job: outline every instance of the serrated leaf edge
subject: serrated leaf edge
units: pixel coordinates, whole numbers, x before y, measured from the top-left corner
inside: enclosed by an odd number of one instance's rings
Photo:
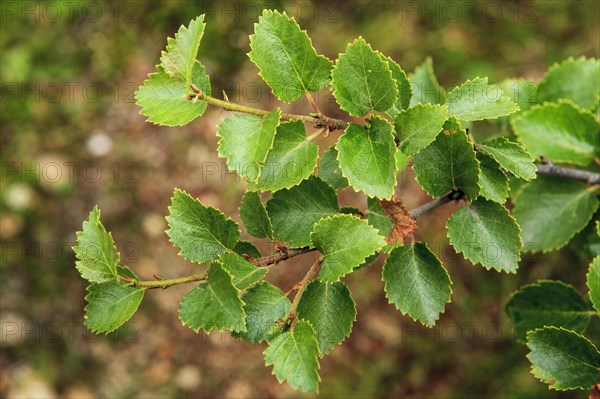
[[[265,202],[264,204],[260,195],[260,191],[256,191],[248,190],[243,196],[240,205],[237,210],[241,220],[241,210],[245,201],[246,194],[250,192],[255,192],[259,195],[259,199],[267,217],[269,231],[264,233],[266,233],[266,237],[255,237],[256,238],[266,238],[272,240],[274,239],[274,233],[272,224],[271,219],[266,209]],[[242,218],[242,225],[243,223],[249,235],[254,237],[253,235],[249,233],[247,228]]]
[[[511,127],[517,139],[521,139],[521,134],[514,124],[518,121],[529,116],[533,112],[542,108],[552,108],[556,109],[564,104],[572,107],[578,112],[591,118],[600,126],[600,122],[592,112],[579,106],[569,99],[560,99],[557,101],[551,101],[553,102],[546,101],[540,104],[535,104],[528,109],[513,116],[510,120]],[[576,163],[571,160],[557,159],[553,157],[552,162],[559,164],[573,164],[586,166],[586,164],[580,163]],[[519,143],[522,147],[526,147],[523,144]]]
[[[122,323],[113,328],[109,329],[103,330],[99,328],[94,328],[88,324],[88,320],[87,316],[88,312],[88,307],[92,304],[89,300],[90,295],[92,294],[90,290],[91,287],[96,284],[102,284],[100,283],[93,283],[87,286],[86,289],[87,293],[84,299],[88,302],[84,308],[84,323],[89,330],[94,334],[103,333],[106,335],[116,330],[122,326],[134,316],[138,309],[144,297],[145,290],[141,288],[130,293],[128,296],[138,292],[138,291],[142,291],[142,298],[129,319],[126,320]],[[109,281],[103,281],[106,282],[111,282]]]
[[[95,221],[102,230],[107,233],[110,239],[118,261],[114,268],[113,275],[115,277],[115,281],[118,281],[118,267],[120,263],[121,256],[119,251],[117,251],[116,244],[112,236],[111,232],[106,230],[100,219],[101,215],[101,211],[97,204],[91,210],[87,220],[82,223],[82,230],[76,231],[76,245],[72,248],[76,256],[76,260],[75,265],[81,277],[88,281],[92,283],[98,283],[113,280],[105,280],[99,281],[93,280],[89,280],[83,276],[80,266],[81,261],[77,259],[81,244],[81,240],[80,238],[84,233],[85,224],[90,222],[89,216],[91,216],[92,212],[96,212],[97,216]]]
[[[570,65],[582,62],[590,61],[594,62],[599,62],[600,60],[594,57],[589,58],[584,55],[576,58],[571,56],[566,59],[559,61],[555,62],[547,69],[542,78],[537,84],[536,91],[541,87],[547,84],[547,80],[550,75],[555,71],[560,68],[566,65]],[[592,111],[585,108],[581,108],[587,111]]]
[[[547,380],[540,375],[541,371],[538,367],[535,366],[530,357],[532,353],[531,349],[527,343],[527,345],[530,351],[526,356],[529,361],[531,365],[530,369],[530,373],[536,378],[542,382],[548,385],[548,388],[558,391],[564,391],[578,389],[586,389],[590,387],[559,388],[557,388],[552,384],[553,380]],[[556,330],[561,330],[573,334],[587,342],[598,352],[598,348],[587,338],[583,335],[562,327],[546,326],[542,328],[538,328],[534,330],[530,330],[527,334],[527,342],[529,341],[529,336],[541,331]]]
[[[227,270],[222,266],[220,262],[217,262],[222,271],[228,275],[230,279],[231,286],[235,288],[237,292],[237,296],[240,302],[242,307],[243,321],[243,330],[230,330],[226,327],[218,328],[214,323],[210,323],[208,331],[202,326],[195,329],[193,328],[181,318],[181,311],[183,300],[189,294],[194,290],[198,288],[202,284],[206,284],[208,287],[208,275],[206,283],[202,283],[198,284],[183,297],[180,301],[178,308],[178,317],[182,324],[182,325],[186,326],[196,333],[198,333],[201,329],[205,331],[207,335],[210,335],[213,330],[220,332],[226,331],[239,332],[246,332],[247,328],[246,321],[247,315],[245,311],[245,307],[246,303],[241,299],[241,290],[237,289],[233,283],[233,275]]]
[[[505,190],[506,194],[501,202],[494,200],[496,199],[488,198],[483,192],[483,187],[481,183],[479,183],[480,189],[479,197],[481,197],[489,201],[495,202],[504,205],[508,201],[510,192],[509,177],[504,175],[506,179],[502,181],[502,185]],[[498,169],[502,169],[501,165],[491,156],[489,157],[498,165]],[[480,178],[481,176],[481,161],[480,163]],[[490,156],[486,153],[481,155]],[[481,182],[481,177],[478,181]]]
[[[167,74],[173,79],[178,80],[174,74],[169,73],[167,69],[164,66],[164,58],[168,55],[179,39],[180,34],[190,30],[189,28],[192,23],[199,22],[202,26],[202,32],[198,41],[198,46],[194,60],[198,63],[197,57],[202,37],[203,37],[206,26],[205,18],[205,14],[202,14],[197,17],[191,20],[188,26],[181,24],[177,31],[172,38],[170,37],[167,38],[167,45],[165,50],[161,51],[160,62],[161,60],[161,65]],[[193,64],[189,73],[192,74],[193,68]],[[186,88],[186,92],[187,90],[190,88]],[[191,80],[191,74],[190,77]]]
[[[468,153],[472,153],[475,160],[477,164],[478,170],[477,179],[478,195],[476,198],[472,198],[464,197],[468,202],[472,202],[476,200],[480,196],[482,188],[479,177],[479,172],[481,169],[481,164],[477,158],[476,153],[472,145]],[[442,197],[443,195],[436,196],[431,193],[423,184],[422,176],[415,172],[414,171],[414,161],[413,163],[413,171],[415,175],[415,179],[421,188],[430,196],[434,198]],[[423,148],[421,151],[425,149],[431,145],[437,140],[437,136],[428,146]],[[466,136],[466,130],[462,128],[456,132],[464,132]],[[467,135],[467,142],[472,144],[472,142]],[[460,187],[451,187],[456,190],[460,190]]]
[[[161,74],[160,69],[164,70],[164,73],[168,75],[170,79],[177,81],[177,79],[175,79],[168,74],[161,64],[159,64],[155,66],[157,70],[148,74],[147,77],[137,89],[134,94],[135,100],[136,100],[135,104],[140,108],[138,114],[147,117],[146,121],[159,126],[173,127],[178,126],[183,126],[191,122],[201,116],[204,112],[197,117],[189,121],[184,123],[174,124],[167,124],[156,120],[153,116],[149,114],[144,112],[145,107],[140,104],[138,94],[141,88],[151,81],[152,76]],[[196,60],[196,63],[199,64],[203,71],[209,79],[210,84],[210,78],[206,72],[205,67],[200,62]],[[202,104],[202,102],[206,108],[208,106],[207,102],[203,100],[197,100],[197,102]]]
[[[483,267],[488,271],[494,270],[499,273],[505,272],[509,274],[516,274],[518,270],[518,264],[521,259],[521,253],[524,247],[521,235],[522,230],[520,226],[512,214],[508,210],[504,205],[490,200],[486,199],[484,200],[501,206],[506,213],[508,217],[512,220],[517,227],[518,231],[518,235],[517,235],[520,246],[520,248],[517,254],[517,267],[514,271],[508,270],[498,270],[495,268],[484,265],[480,262],[475,263],[469,259],[463,251],[457,249],[452,242],[453,240],[450,236],[450,230],[448,225],[454,214],[447,220],[446,225],[446,235],[450,243],[455,251],[462,254],[465,260],[469,261],[474,265],[480,264]],[[472,205],[470,203],[468,206],[460,209],[465,209]]]
[[[493,141],[500,141],[504,144],[508,144],[515,145],[529,158],[531,162],[534,162],[536,158],[520,143],[516,141],[512,141],[504,136],[496,136],[488,139],[481,143],[481,149],[484,153],[492,158],[500,165],[502,170],[509,171],[501,165],[499,160],[490,152],[486,151],[486,146],[489,147],[489,143]],[[515,176],[516,177],[523,180],[528,181],[534,180],[537,176],[537,170],[533,178],[526,178]]]
[[[432,324],[429,324],[412,316],[410,313],[402,311],[390,298],[388,295],[387,284],[383,277],[383,268],[381,275],[381,280],[384,284],[384,290],[385,296],[388,301],[388,304],[392,305],[405,316],[409,316],[414,322],[418,322],[428,328],[434,327],[436,323],[445,312],[446,308],[446,304],[451,303],[451,299],[453,292],[452,287],[453,283],[448,272],[441,261],[433,251],[432,252],[425,242],[421,243],[426,247],[429,252],[437,259],[445,273],[448,279],[450,291],[448,295],[448,299],[444,303],[444,307],[442,311],[437,314]],[[391,254],[396,248],[393,248],[387,255],[386,259],[384,263],[385,268],[385,263]]]
[[[448,93],[444,87],[440,84],[435,73],[433,66],[433,60],[431,56],[427,56],[424,61],[420,64],[416,66],[412,73],[408,75],[410,81],[414,75],[415,70],[418,68],[425,68],[428,75],[432,83],[434,83],[435,88],[442,94],[441,100],[443,100],[442,104],[446,104]],[[412,83],[411,85],[411,91],[412,89]],[[420,102],[418,103],[425,104]]]
[[[342,176],[346,179],[348,183],[348,187],[352,188],[356,192],[362,192],[369,197],[376,198],[374,197],[380,198],[378,196],[374,196],[366,192],[364,188],[359,188],[353,185],[349,177],[345,174],[344,169],[340,160],[340,152],[338,148],[339,138],[338,141],[331,147],[335,147],[337,155],[336,159],[338,162],[340,172]],[[391,199],[395,192],[395,187],[397,184],[398,166],[396,162],[396,154],[399,150],[395,144],[394,159],[393,160],[395,172],[394,173],[394,180],[391,192],[385,197],[381,197],[381,199]],[[376,117],[387,123],[391,128],[390,132],[391,140],[395,143],[394,130],[394,125],[390,123],[387,119],[381,118],[375,115],[372,117]],[[370,129],[362,125],[354,124],[355,125],[366,131]],[[351,125],[350,123],[344,132],[345,135],[347,130]]]
[[[357,310],[356,303],[353,298],[350,290],[346,283],[339,280],[335,282],[329,282],[318,280],[314,280],[308,285],[315,283],[319,283],[327,285],[342,284],[347,291],[349,295],[352,305],[354,312],[354,316],[350,324],[350,328],[348,332],[342,339],[342,340],[333,347],[326,352],[322,353],[319,348],[319,357],[323,358],[334,350],[339,346],[351,335],[353,328],[354,324],[357,320]],[[299,316],[300,319],[306,321],[310,323],[310,320],[306,319]],[[315,336],[316,338],[316,331]],[[311,325],[312,328],[312,322]]]
[[[264,157],[260,160],[256,160],[259,166],[255,182],[259,182],[258,181],[262,173],[262,169],[265,161],[269,153],[273,148],[276,134],[276,130],[281,123],[281,108],[276,108],[267,114],[261,117],[254,115],[233,115],[220,121],[217,127],[216,135],[219,139],[217,149],[218,156],[222,159],[225,159],[228,170],[236,173],[240,176],[247,181],[252,181],[245,176],[242,176],[236,169],[232,167],[230,160],[227,156],[222,153],[222,141],[223,137],[220,132],[221,125],[226,119],[231,118],[235,118],[240,117],[245,118],[250,117],[254,117],[261,120],[260,127],[261,129],[266,118],[276,111],[278,115],[278,119],[273,137]]]
[[[509,318],[508,311],[509,304],[514,300],[514,297],[520,294],[528,288],[535,287],[542,287],[543,283],[551,283],[563,286],[564,287],[570,289],[583,299],[580,293],[571,285],[559,280],[541,279],[543,280],[537,280],[536,282],[524,285],[517,290],[511,293],[505,303],[504,308],[505,312]],[[520,339],[516,334],[516,326],[511,319],[511,324],[513,328],[513,332],[515,333],[515,339],[519,342],[526,343],[526,339],[524,340]],[[527,330],[526,335],[530,332]]]
[[[347,112],[349,115],[357,117],[362,117],[374,110],[373,108],[363,115],[358,115],[354,114],[347,109],[341,104],[337,100],[337,89],[334,83],[335,81],[333,74],[338,65],[338,62],[341,56],[345,56],[348,52],[348,48],[358,42],[362,42],[374,53],[379,57],[382,62],[386,64],[388,71],[389,77],[394,83],[392,90],[394,91],[396,99],[394,100],[392,105],[386,110],[379,112],[386,112],[394,106],[398,99],[399,93],[397,86],[397,81],[393,77],[389,63],[386,59],[382,59],[381,55],[382,56],[388,58],[377,50],[374,50],[370,44],[361,36],[360,36],[351,43],[347,44],[345,53],[339,53],[334,66],[331,71],[331,87],[333,87],[332,93],[337,103],[343,111]]]
[[[595,262],[598,262],[600,267],[600,254],[592,259],[592,261],[589,266],[588,273],[586,273],[586,285],[588,288],[589,297],[590,301],[592,304],[594,309],[598,314],[599,317],[600,315],[600,303],[596,304],[592,301],[591,296],[592,289],[589,282],[592,281],[590,277],[592,272],[592,266],[593,268]]]
[[[426,108],[429,110],[440,107],[445,109],[445,119],[443,124],[447,121],[450,116],[447,104],[441,104],[423,103],[419,102],[413,106],[400,111],[394,118],[393,129],[394,131],[396,128],[396,118],[401,114],[407,113],[410,110],[418,107],[421,108]],[[407,154],[402,152],[409,157],[412,157],[428,146],[436,140],[437,134],[434,138],[416,152],[412,154]],[[397,146],[400,151],[403,143],[400,140]],[[442,132],[443,128],[441,126],[438,135]],[[409,138],[413,138],[414,134],[409,137]]]
[[[298,185],[309,178],[314,175],[315,169],[318,166],[320,158],[319,155],[319,146],[315,143],[310,140],[306,137],[304,141],[300,144],[302,145],[307,142],[311,142],[315,144],[316,154],[314,164],[311,169],[311,173],[305,177],[301,180],[295,183],[286,183],[280,187],[275,187],[273,186],[260,188],[258,187],[252,187],[248,186],[247,190],[250,191],[261,192],[270,191],[273,193],[279,191],[283,189],[289,189]],[[289,119],[284,122],[279,124],[276,129],[280,126],[284,124],[296,121],[300,121],[303,123],[301,119]],[[265,159],[265,163],[270,151],[274,146],[276,135],[277,137],[277,132],[276,132],[272,147],[270,148]]]
[[[299,28],[300,32],[305,34],[308,39],[313,50],[314,50],[317,57],[325,59],[330,62],[330,80],[322,89],[328,86],[331,82],[331,68],[333,68],[333,63],[330,59],[323,55],[318,53],[313,43],[311,38],[308,34],[307,30],[301,28],[294,16],[288,16],[284,10],[281,14],[278,10],[273,10],[265,9],[262,14],[259,18],[259,21],[254,23],[253,28],[256,33],[256,28],[259,24],[261,19],[264,15],[269,13],[278,15],[286,18],[293,23]],[[253,45],[253,38],[257,35],[254,33],[249,36],[249,40],[251,51],[246,54],[250,60],[259,70],[258,74],[268,86],[272,89],[269,84],[267,80],[262,74],[262,70],[261,69],[252,58],[251,54],[254,50]],[[285,103],[292,103],[298,100],[301,96],[289,101],[286,101],[276,96],[279,100]],[[305,90],[304,94],[310,93],[304,85],[302,81],[301,83]]]
[[[316,223],[314,225],[312,230],[310,234],[310,247],[319,249],[313,244],[313,235],[320,224],[326,221],[330,221],[341,218],[352,219],[356,220],[364,224],[374,231],[377,237],[381,239],[384,245],[383,245],[378,249],[370,253],[363,258],[359,264],[359,265],[363,263],[369,257],[380,251],[385,245],[385,238],[379,234],[378,230],[369,224],[365,219],[361,219],[348,214],[336,214],[338,215],[329,216],[322,218]],[[325,283],[332,283],[339,282],[341,278],[346,276],[354,271],[354,268],[346,273],[338,277],[338,279],[333,281],[327,280],[319,280]],[[322,253],[323,259],[324,259],[328,256]],[[321,252],[320,248],[318,252]]]
[[[215,259],[200,263],[194,261],[188,258],[181,253],[184,249],[179,248],[172,240],[168,232],[172,229],[170,224],[167,218],[171,215],[172,204],[176,191],[186,195],[194,201],[198,202],[202,207],[207,208],[213,210],[224,217],[227,222],[233,222],[237,228],[238,238],[235,243],[240,242],[239,238],[241,235],[241,231],[237,222],[231,218],[226,215],[218,209],[210,205],[206,205],[202,203],[199,199],[194,197],[190,194],[184,190],[179,188],[175,188],[172,196],[171,197],[171,205],[167,207],[169,214],[165,218],[167,221],[168,229],[163,232],[169,237],[169,241],[176,249],[180,249],[177,255],[193,263],[199,264],[211,262]],[[228,252],[236,253],[230,248],[226,248]]]
[[[504,95],[504,92],[501,87],[497,84],[489,84],[488,77],[477,77],[469,79],[458,86],[454,87],[447,95],[446,104],[448,99],[453,92],[457,91],[465,85],[479,80],[483,81],[486,87],[495,86],[503,93],[495,102],[496,103],[504,99],[515,105],[516,109],[508,113],[503,114],[492,117],[482,117],[475,119],[469,119],[470,122],[476,121],[487,120],[493,120],[513,114],[517,114],[520,110],[520,106],[508,96]],[[450,108],[448,111],[449,115],[456,116],[450,113]]]
[[[540,252],[544,254],[555,251],[564,247],[580,232],[588,225],[595,215],[598,208],[598,205],[595,211],[591,212],[589,218],[587,218],[585,222],[579,230],[575,231],[568,237],[564,243],[553,247],[536,250],[532,248],[526,251],[524,245],[521,251],[527,253],[538,253]],[[514,206],[512,210],[511,217],[519,207],[517,197],[513,197]],[[526,186],[530,184],[534,184],[536,182],[528,182],[519,189],[519,196],[526,187]],[[520,228],[519,239],[522,241],[520,234],[522,231]],[[517,225],[520,226],[517,221]],[[600,201],[597,203],[600,204]]]
[[[321,382],[321,378],[318,372],[320,368],[319,356],[320,352],[317,340],[316,339],[316,332],[312,324],[309,320],[302,319],[302,321],[306,323],[312,330],[315,343],[317,349],[316,362],[317,366],[316,370],[317,378],[317,388],[316,393],[319,394],[319,383]],[[307,392],[298,385],[295,386],[291,384],[287,378],[280,379],[275,373],[274,367],[272,369],[271,375],[275,376],[280,385],[283,381],[287,381],[290,386],[294,389],[300,388],[303,392]],[[265,367],[274,366],[275,363],[267,363],[265,357],[266,353],[265,352],[269,349],[270,345],[263,351],[263,358],[265,358]],[[293,333],[293,327],[291,330],[285,333]]]

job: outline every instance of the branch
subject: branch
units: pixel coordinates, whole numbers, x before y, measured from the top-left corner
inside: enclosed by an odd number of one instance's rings
[[[555,165],[552,161],[545,157],[542,157],[542,163],[536,164],[537,172],[538,175],[563,178],[581,181],[590,185],[600,185],[600,173],[597,173],[583,170],[560,167]],[[474,145],[474,150],[478,152],[483,150],[480,145]],[[506,170],[505,174],[509,177],[514,175]]]
[[[132,284],[133,286],[138,287],[142,287],[148,289],[157,288],[161,288],[165,289],[171,286],[193,282],[206,282],[207,273],[203,273],[175,279],[163,280],[155,280],[145,281],[137,280],[125,277],[121,277],[121,279]]]
[[[218,99],[205,94],[201,89],[192,84],[191,89],[197,94],[189,99],[193,100],[200,99],[212,105],[231,111],[260,116],[268,115],[271,111],[264,110],[241,105]],[[316,127],[326,127],[329,131],[344,130],[349,124],[345,121],[328,117],[319,113],[313,116],[289,114],[282,114],[281,119],[288,121],[291,120],[299,119],[307,123],[311,123]]]
[[[152,280],[148,281],[136,280],[129,278],[121,277],[122,280],[128,282],[137,287],[154,288],[161,288],[165,289],[171,286],[193,282],[206,282],[207,273],[199,274],[175,279],[165,280]],[[280,253],[256,259],[248,257],[246,259],[250,262],[259,267],[271,267],[283,261],[308,253],[317,251],[316,248],[304,247],[300,248],[289,249],[283,248]],[[444,196],[431,201],[409,212],[414,219],[415,219],[429,212],[454,200],[460,200],[465,195],[460,191],[453,191]]]
[[[410,212],[411,216],[415,219],[429,212],[450,202],[454,200],[458,201],[464,197],[464,193],[459,190],[454,190],[442,197],[433,200],[411,211]]]
[[[537,173],[540,175],[547,176],[560,177],[569,179],[578,180],[586,183],[590,185],[596,185],[600,184],[600,173],[596,173],[588,171],[575,169],[566,168],[555,165],[551,163],[545,163],[543,164],[537,164]]]
[[[257,259],[247,259],[252,263],[260,267],[265,267],[274,265],[282,261],[307,253],[317,250],[306,247],[302,248],[292,249],[286,249],[282,250],[279,254],[272,255],[265,257]]]

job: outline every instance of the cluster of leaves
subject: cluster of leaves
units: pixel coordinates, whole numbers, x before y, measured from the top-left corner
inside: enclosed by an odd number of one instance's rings
[[[433,326],[450,300],[452,282],[444,266],[425,243],[412,243],[415,222],[395,195],[396,175],[411,161],[418,182],[434,199],[451,194],[468,202],[446,222],[450,244],[472,262],[500,272],[516,273],[522,250],[547,251],[560,248],[588,224],[599,204],[595,189],[582,182],[537,177],[535,161],[544,155],[560,163],[590,167],[600,156],[598,120],[591,111],[598,109],[598,84],[580,83],[581,75],[597,83],[600,66],[598,60],[569,60],[551,68],[538,88],[536,101],[522,99],[518,91],[509,94],[512,80],[491,86],[486,78],[474,78],[448,92],[437,81],[430,58],[408,75],[399,65],[358,37],[334,63],[316,52],[306,32],[284,13],[266,10],[255,25],[249,56],[275,95],[286,104],[329,87],[341,109],[353,117],[366,118],[363,124],[349,123],[335,145],[322,153],[305,130],[307,120],[334,131],[335,127],[319,112],[304,118],[287,115],[278,108],[271,111],[253,109],[210,97],[210,80],[197,57],[205,25],[203,15],[182,26],[162,54],[161,63],[135,95],[149,122],[168,126],[183,125],[204,114],[208,104],[246,113],[226,117],[218,124],[219,154],[248,183],[239,214],[249,235],[284,244],[285,251],[318,251],[321,255],[296,290],[294,300],[264,278],[272,266],[250,242],[241,241],[238,223],[179,189],[174,191],[168,217],[168,236],[183,257],[194,263],[211,263],[206,274],[164,282],[164,286],[195,281],[200,283],[181,300],[179,313],[182,323],[195,331],[227,330],[253,343],[268,342],[264,360],[280,382],[286,380],[294,388],[317,391],[319,360],[349,335],[357,312],[349,288],[340,279],[374,261],[380,253],[387,254],[382,274],[387,298],[403,313],[428,326]],[[129,268],[121,266],[113,240],[99,221],[99,210],[95,207],[78,235],[77,268],[90,283],[85,323],[95,332],[110,332],[129,319],[137,309],[147,287]],[[473,121],[496,119],[512,130],[477,144],[466,128]],[[337,189],[351,188],[366,195],[368,210],[338,207]],[[514,217],[506,206],[509,191],[515,204]],[[265,206],[259,192],[272,192]],[[539,351],[534,334],[530,343],[534,354]],[[535,372],[543,381],[549,375]]]
[[[591,306],[572,286],[559,281],[543,280],[526,286],[512,295],[506,304],[505,309],[514,325],[517,340],[525,341],[531,351],[528,356],[532,364],[532,374],[555,389],[562,390],[581,388],[586,389],[597,383],[600,371],[600,353],[593,343],[580,334],[586,330],[591,318],[600,314],[600,254],[590,264],[587,278]],[[597,236],[600,240],[600,222],[597,222]]]

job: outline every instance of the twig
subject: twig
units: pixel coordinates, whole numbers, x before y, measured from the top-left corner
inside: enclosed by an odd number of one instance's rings
[[[421,216],[454,200],[459,200],[464,197],[464,193],[459,190],[452,191],[444,196],[433,200],[409,212],[415,220],[416,219]]]
[[[288,313],[287,320],[292,321],[295,319],[297,308],[301,298],[308,284],[318,272],[321,266],[322,261],[323,260],[319,259],[312,265],[303,278],[295,287],[297,287],[297,291]]]
[[[212,105],[231,111],[244,113],[259,116],[263,116],[269,114],[271,111],[249,107],[217,99],[206,94],[192,83],[191,88],[196,95],[191,97],[190,100],[198,99],[202,100]],[[347,121],[331,118],[323,115],[319,113],[319,114],[313,116],[289,114],[282,114],[281,119],[286,121],[298,119],[311,124],[316,127],[321,128],[326,127],[329,131],[344,130],[348,125]]]
[[[207,273],[203,273],[175,279],[161,280],[156,280],[144,281],[123,277],[121,279],[132,284],[133,286],[138,287],[143,287],[148,289],[157,288],[167,288],[171,286],[193,282],[206,282]]]
[[[551,163],[537,164],[537,172],[539,175],[548,176],[559,177],[582,181],[590,185],[596,185],[600,184],[600,173],[596,173],[588,171],[583,170],[566,168],[555,165]]]

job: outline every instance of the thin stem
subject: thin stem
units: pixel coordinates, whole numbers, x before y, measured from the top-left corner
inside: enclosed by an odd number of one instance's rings
[[[198,274],[175,279],[162,280],[158,280],[144,281],[126,278],[121,278],[125,281],[130,282],[133,286],[137,287],[152,288],[167,288],[171,286],[193,282],[206,282],[207,273],[201,273],[203,274]]]
[[[582,181],[592,185],[596,185],[600,184],[600,174],[592,172],[565,168],[553,165],[552,163],[537,164],[538,174],[548,176],[560,177]],[[205,282],[208,274],[204,273],[175,279],[143,281],[122,277],[121,279],[137,287],[152,288],[166,288],[171,286],[193,282]],[[316,251],[316,248],[302,247],[304,248],[286,249],[282,250],[280,253],[256,259],[249,258],[248,261],[259,267],[271,267],[283,261],[308,253]],[[414,209],[409,212],[414,220],[440,207],[453,201],[457,201],[464,198],[464,193],[459,190],[453,190],[444,196],[440,197]],[[295,297],[289,315],[293,314],[301,297],[306,284],[318,270],[320,266],[320,261],[316,261],[311,268],[301,283],[299,283],[300,288]]]
[[[292,249],[282,251],[278,254],[268,256],[256,259],[250,259],[249,261],[257,266],[262,267],[266,267],[275,265],[282,261],[301,255],[307,253],[317,250],[306,247],[302,248]]]
[[[212,97],[206,94],[192,83],[191,88],[196,94],[195,96],[191,97],[191,100],[200,99],[212,105],[231,111],[249,114],[259,116],[264,116],[270,113],[271,111],[264,110],[229,102]],[[313,116],[289,114],[282,114],[281,119],[285,121],[299,119],[307,123],[311,123],[316,127],[326,127],[329,131],[340,130],[344,130],[348,124],[346,121],[327,117],[319,113],[317,115]]]
[[[561,167],[553,164],[545,164],[537,164],[537,171],[538,175],[559,177],[582,181],[590,185],[596,185],[600,184],[600,173],[596,173],[588,171]]]
[[[536,164],[537,171],[537,175],[556,177],[581,181],[590,185],[600,185],[600,173],[590,172],[590,171],[568,168],[557,166],[549,159],[545,157],[542,157],[542,162]],[[474,147],[475,151],[482,151],[482,147],[476,144]],[[508,176],[513,176],[513,174],[508,171],[504,173]]]
[[[409,211],[414,220],[421,216],[454,200],[461,200],[464,196],[464,192],[457,190],[456,191],[452,191],[444,196],[433,200],[411,211]]]
[[[287,319],[293,320],[295,317],[298,305],[305,290],[308,284],[320,269],[322,261],[323,260],[319,259],[312,265],[304,277],[295,287],[299,287],[294,297],[292,304],[288,313]]]

